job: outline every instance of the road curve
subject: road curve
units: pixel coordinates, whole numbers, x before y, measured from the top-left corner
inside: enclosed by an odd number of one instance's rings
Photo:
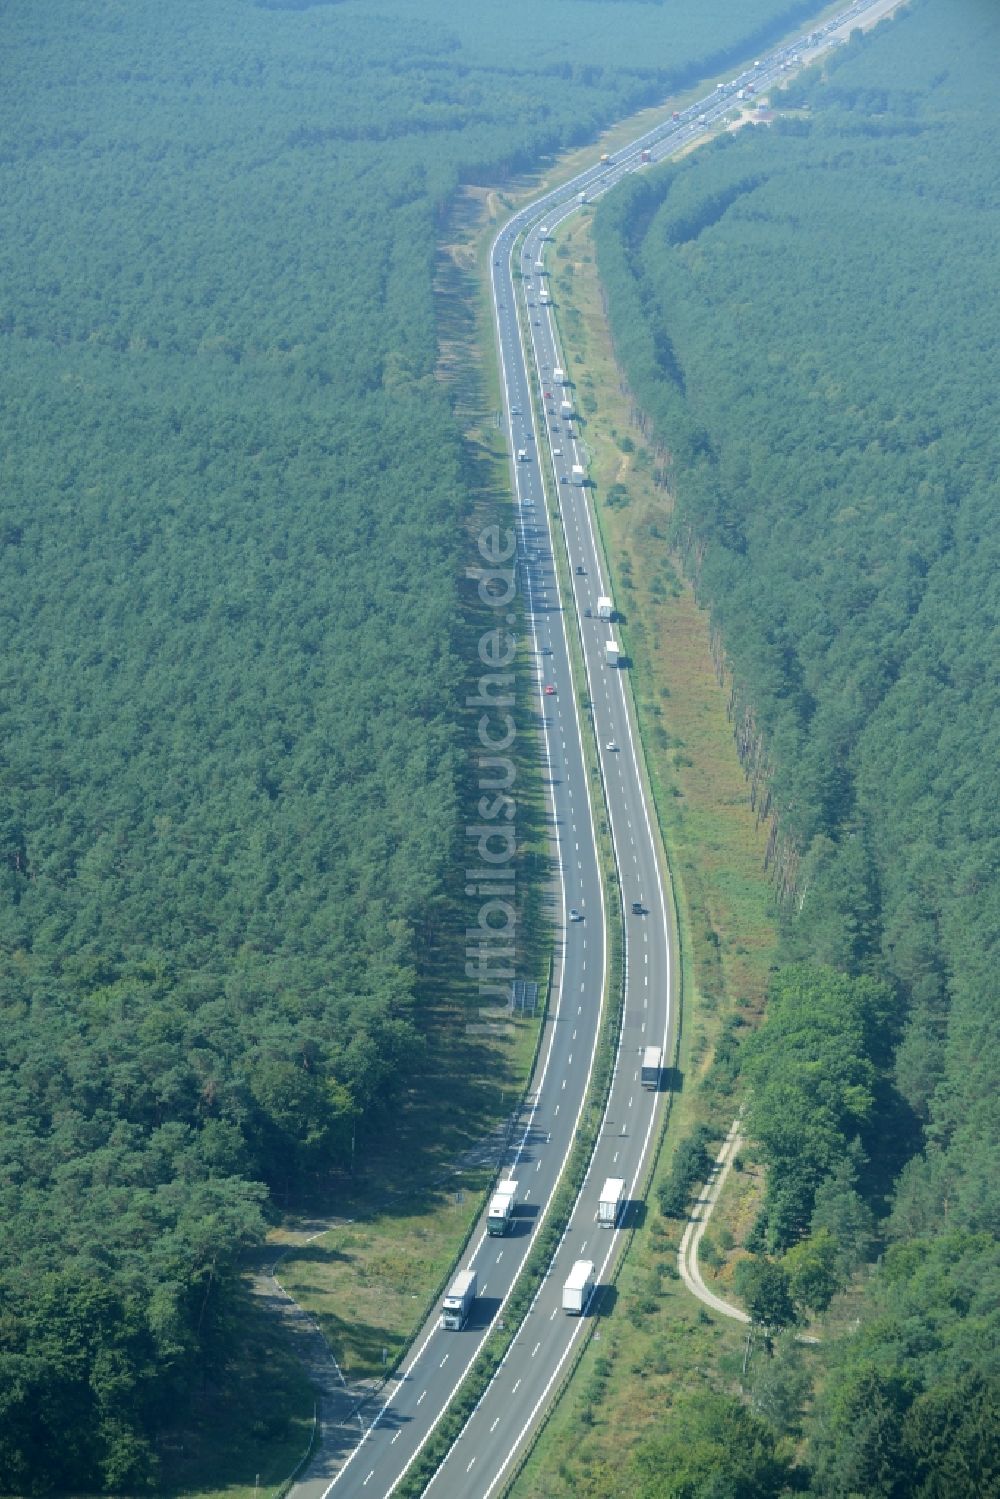
[[[499,1492],[557,1388],[593,1313],[611,1307],[606,1281],[624,1232],[640,1210],[638,1195],[655,1137],[662,1094],[640,1087],[639,1058],[644,1044],[658,1044],[670,1058],[675,1015],[672,910],[652,818],[625,669],[608,664],[606,644],[615,637],[614,624],[597,618],[597,599],[609,594],[586,486],[571,482],[574,466],[588,467],[576,416],[563,414],[562,399],[573,403],[571,384],[557,385],[553,371],[567,368],[545,283],[545,231],[649,161],[658,162],[707,132],[732,108],[734,94],[752,80],[758,91],[781,78],[792,57],[816,55],[828,38],[886,0],[860,0],[812,36],[772,53],[705,99],[513,215],[492,246],[491,285],[515,501],[518,565],[536,678],[535,707],[543,732],[548,809],[559,872],[559,890],[551,911],[557,936],[556,978],[536,1076],[505,1170],[521,1183],[515,1229],[504,1238],[488,1238],[480,1224],[462,1263],[478,1270],[480,1296],[462,1333],[444,1331],[434,1309],[387,1397],[367,1411],[363,1438],[328,1414],[323,1423],[318,1453],[290,1492],[297,1499],[386,1499],[403,1480],[442,1418],[511,1293],[561,1177],[588,1091],[604,1000],[607,921],[623,922],[625,967],[623,1022],[608,1105],[589,1171],[557,1251],[522,1326],[493,1381],[425,1490],[440,1499],[488,1499]],[[614,907],[605,911],[583,727],[585,716],[594,723],[605,805],[595,815],[607,820],[618,873]],[[581,1257],[595,1261],[598,1288],[583,1318],[561,1311],[561,1287],[572,1263]],[[624,1177],[630,1201],[621,1225],[607,1232],[596,1225],[597,1200],[605,1177]],[[565,545],[575,612],[570,614],[556,575],[556,544]],[[571,668],[571,631],[588,679],[586,703],[577,703]],[[522,286],[525,294],[523,340],[516,296]]]

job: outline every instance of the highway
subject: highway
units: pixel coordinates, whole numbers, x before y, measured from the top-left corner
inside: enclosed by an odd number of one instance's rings
[[[404,1477],[436,1428],[511,1291],[564,1169],[590,1082],[604,997],[608,924],[622,923],[626,978],[623,1021],[608,1106],[588,1174],[559,1247],[529,1312],[493,1381],[425,1491],[436,1499],[491,1499],[503,1486],[573,1356],[589,1319],[561,1311],[561,1288],[575,1260],[590,1259],[598,1274],[590,1315],[614,1294],[603,1288],[631,1216],[653,1147],[663,1093],[641,1088],[638,1067],[643,1046],[656,1044],[670,1059],[676,1015],[676,950],[672,916],[627,687],[627,665],[608,664],[606,643],[617,639],[615,623],[598,618],[598,599],[610,595],[586,485],[572,481],[588,465],[544,269],[549,233],[564,217],[603,194],[627,173],[668,156],[705,133],[733,107],[735,93],[751,84],[758,94],[790,68],[818,53],[869,9],[881,9],[887,0],[855,5],[809,37],[770,54],[701,101],[518,212],[499,231],[492,250],[491,283],[516,512],[519,569],[544,752],[549,811],[559,873],[554,980],[536,1079],[503,1171],[520,1183],[514,1231],[489,1239],[480,1224],[461,1263],[478,1271],[479,1293],[470,1321],[460,1333],[442,1328],[436,1308],[380,1403],[362,1414],[363,1436],[355,1426],[325,1424],[316,1458],[290,1492],[298,1499],[388,1496]],[[605,911],[593,816],[605,817],[597,786],[594,808],[569,660],[573,635],[583,661],[620,888]],[[597,1198],[607,1177],[624,1178],[630,1204],[617,1230],[597,1226]],[[556,575],[557,546],[566,545],[571,598],[563,598]]]

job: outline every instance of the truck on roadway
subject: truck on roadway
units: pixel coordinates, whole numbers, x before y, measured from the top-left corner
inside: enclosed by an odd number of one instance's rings
[[[605,655],[606,663],[613,668],[619,666],[620,652],[620,648],[617,642],[613,640],[608,640],[605,644]]]
[[[512,1178],[499,1183],[489,1205],[487,1216],[487,1231],[489,1235],[496,1236],[506,1235],[512,1225],[518,1182]]]
[[[563,419],[567,420],[573,417],[574,411],[572,401],[563,399],[560,404],[560,414]]]
[[[585,471],[582,465],[578,464],[573,464],[571,471],[571,476],[572,484],[579,487],[583,486],[585,479]]]
[[[620,1219],[625,1199],[625,1183],[623,1179],[609,1178],[605,1182],[601,1192],[598,1207],[598,1222],[602,1228],[616,1228]]]
[[[641,164],[647,164],[652,162],[652,151],[648,148],[643,148],[640,153],[640,160]]]
[[[612,621],[614,617],[614,610],[611,598],[607,596],[599,596],[597,602],[597,616],[599,620],[608,621]]]
[[[640,1081],[643,1088],[658,1091],[660,1086],[662,1063],[662,1049],[651,1045],[644,1048],[642,1060]]]
[[[549,292],[546,288],[542,287],[539,293],[538,299],[540,304],[547,305],[551,302],[551,297]]]
[[[442,1326],[450,1330],[461,1330],[467,1322],[477,1292],[477,1278],[475,1270],[463,1270],[456,1276],[443,1301]]]
[[[566,378],[565,371],[560,366],[555,366],[552,371],[552,381],[558,384],[566,384]]]
[[[522,448],[517,450],[517,462],[528,462],[528,451]]]
[[[578,1260],[574,1264],[564,1285],[562,1295],[562,1309],[568,1313],[578,1315],[585,1311],[593,1292],[595,1269],[593,1262],[588,1260]]]

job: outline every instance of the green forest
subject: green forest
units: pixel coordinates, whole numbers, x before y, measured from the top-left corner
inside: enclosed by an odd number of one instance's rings
[[[464,650],[461,581],[467,561],[468,459],[437,364],[436,241],[460,184],[500,181],[756,47],[813,9],[803,0],[724,0],[686,9],[630,0],[513,0],[497,25],[492,9],[431,0],[311,4],[306,0],[65,0],[56,8],[16,0],[5,6],[0,154],[0,608],[4,641],[0,722],[0,1489],[19,1493],[156,1490],[161,1439],[205,1386],[224,1381],[241,1304],[240,1259],[280,1208],[314,1194],[335,1205],[338,1179],[421,1082],[430,955],[459,954],[469,759],[460,707],[476,664]]]
[[[722,1468],[705,1459],[704,1412],[682,1410],[640,1458],[636,1482],[648,1495],[769,1495],[804,1489],[822,1496],[938,1499],[1000,1493],[1000,1206],[999,805],[1000,683],[1000,488],[998,123],[994,95],[1000,12],[969,0],[946,6],[917,0],[901,18],[849,43],[771,97],[776,123],[726,131],[703,152],[628,181],[597,210],[595,236],[616,347],[634,393],[668,455],[673,539],[721,638],[732,675],[731,717],[756,806],[772,823],[768,853],[783,914],[782,954],[763,1026],[738,1045],[728,1033],[715,1077],[749,1101],[746,1127],[767,1170],[767,1193],[737,1285],[774,1355],[752,1410],[740,1416]],[[857,1328],[820,1351],[814,1386],[787,1330],[853,1282]],[[675,1212],[704,1160],[704,1141],[692,1137],[661,1204]]]

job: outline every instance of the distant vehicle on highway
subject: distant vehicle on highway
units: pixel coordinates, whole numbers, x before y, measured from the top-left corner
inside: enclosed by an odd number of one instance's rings
[[[571,922],[578,922],[583,919],[580,912],[575,908],[570,908],[569,913],[569,918]]]
[[[633,914],[643,915],[644,911],[644,908],[641,900],[636,900],[632,902],[631,909]]]
[[[619,746],[613,738],[612,740],[608,741],[606,745],[606,751],[615,753],[619,751]]]
[[[556,688],[552,685],[546,685],[544,689],[545,695],[556,695]]]

